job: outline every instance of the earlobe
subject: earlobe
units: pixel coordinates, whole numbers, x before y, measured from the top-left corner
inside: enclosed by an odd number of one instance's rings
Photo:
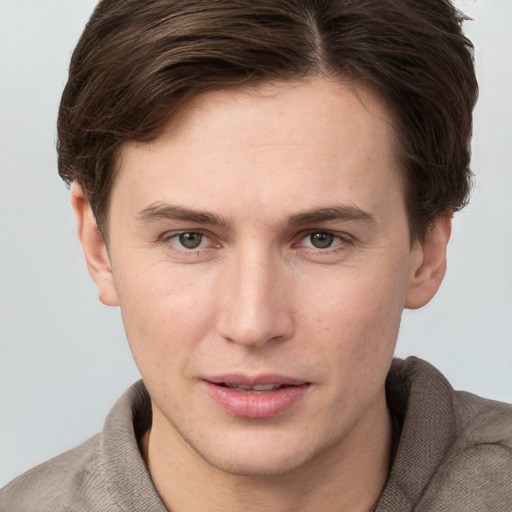
[[[98,288],[99,296],[100,301],[106,305],[111,306],[115,306],[119,305],[118,299],[113,280],[112,272],[109,255],[104,241],[97,227],[91,208],[84,195],[82,187],[75,181],[71,188],[71,203],[76,217],[77,231],[84,253],[88,269],[91,276]]]
[[[404,307],[410,309],[416,309],[425,305],[433,298],[440,286],[445,275],[447,263],[446,258],[447,245],[451,234],[451,217],[447,215],[436,221],[433,227],[429,230],[424,245],[419,245],[413,249],[417,256],[412,268],[408,291],[405,302]]]

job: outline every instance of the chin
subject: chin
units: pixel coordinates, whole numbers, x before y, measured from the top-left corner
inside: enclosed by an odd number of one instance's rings
[[[317,446],[313,444],[308,444],[308,439],[295,439],[294,443],[292,431],[284,439],[279,435],[272,434],[268,435],[258,436],[253,433],[244,439],[236,436],[215,441],[211,439],[209,446],[202,446],[202,443],[188,443],[191,448],[209,465],[225,473],[240,476],[260,477],[281,475],[290,473],[311,462],[324,452],[329,446]]]
[[[208,457],[204,454],[200,454],[203,459],[210,465],[223,472],[229,474],[236,476],[259,477],[275,476],[290,473],[296,470],[308,462],[310,458],[297,453],[287,454],[277,458],[274,454],[258,452],[257,453],[248,453],[243,456],[239,454],[226,457]]]

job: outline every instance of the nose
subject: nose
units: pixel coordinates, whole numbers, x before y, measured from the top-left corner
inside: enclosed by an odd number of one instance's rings
[[[293,337],[294,329],[293,306],[290,291],[286,289],[285,280],[286,270],[281,263],[270,255],[248,250],[230,262],[222,276],[222,284],[219,291],[219,302],[218,329],[221,336],[227,341],[250,347],[260,347],[269,342],[281,342]]]

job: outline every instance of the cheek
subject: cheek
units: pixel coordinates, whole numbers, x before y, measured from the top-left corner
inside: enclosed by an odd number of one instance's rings
[[[122,279],[115,279],[123,321],[128,341],[136,363],[143,377],[152,374],[159,368],[166,374],[171,367],[186,366],[191,353],[204,336],[207,329],[211,325],[215,302],[211,285],[207,279],[191,279],[183,272],[171,272],[169,266],[157,264],[151,267],[135,269],[130,273],[125,272]]]
[[[387,370],[387,366],[392,357],[398,333],[406,290],[406,275],[400,269],[391,267],[392,271],[381,268],[369,269],[363,274],[345,275],[343,279],[330,282],[329,286],[315,293],[301,294],[307,298],[302,309],[305,313],[302,321],[307,324],[308,338],[313,337],[323,348],[322,352],[331,356],[329,361],[336,365],[344,367],[345,375],[352,374],[357,379]]]
[[[376,329],[383,329],[384,333],[391,329],[396,329],[396,325],[400,318],[406,293],[406,281],[401,273],[382,272],[378,268],[374,272],[357,270],[352,273],[347,273],[339,278],[323,281],[328,284],[316,289],[313,283],[306,283],[298,295],[304,297],[304,303],[301,309],[311,319],[316,326],[324,331],[336,330],[342,333],[357,331],[370,333]]]

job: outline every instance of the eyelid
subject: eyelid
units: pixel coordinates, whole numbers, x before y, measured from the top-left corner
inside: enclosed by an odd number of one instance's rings
[[[351,244],[353,241],[353,237],[348,234],[344,232],[338,232],[334,230],[324,229],[309,229],[299,233],[294,239],[293,246],[297,246],[301,247],[299,244],[308,237],[313,234],[325,234],[333,236],[338,238],[340,242],[333,246],[324,249],[311,247],[301,246],[309,251],[313,252],[324,253],[333,252],[340,249],[340,246],[344,246],[346,244]]]
[[[170,241],[175,240],[181,235],[188,233],[193,233],[198,234],[208,239],[210,243],[208,247],[200,247],[192,249],[180,248],[175,244],[171,249],[177,252],[185,254],[192,254],[207,250],[211,248],[219,247],[221,245],[219,243],[215,242],[211,234],[202,229],[182,229],[178,230],[166,231],[159,236],[157,240],[160,245],[169,244]]]

